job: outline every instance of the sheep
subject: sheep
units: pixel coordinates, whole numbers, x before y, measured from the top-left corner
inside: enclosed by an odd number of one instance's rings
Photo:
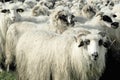
[[[28,32],[23,35],[22,36],[19,40],[16,49],[16,60],[18,75],[19,76],[18,79],[21,80],[45,80],[89,80],[98,80],[104,70],[105,66],[105,54],[107,51],[104,44],[108,43],[107,42],[107,38],[100,35],[99,33],[93,34],[88,31],[84,32],[86,33],[84,34],[81,33],[78,37],[73,36],[69,36],[61,35],[49,32],[43,31],[35,31],[31,32]],[[33,44],[28,44],[31,43]]]
[[[53,9],[55,4],[55,1],[53,0],[42,0],[38,2],[44,4],[44,6],[48,7],[49,9]]]
[[[71,6],[71,11],[75,16],[79,16],[82,15],[81,11],[83,7],[84,6],[80,4],[82,3],[74,3],[72,7]]]
[[[34,7],[37,3],[37,1],[36,0],[32,1],[34,0],[25,0],[23,4],[24,5],[28,8],[30,9]]]
[[[5,39],[5,36],[8,28],[10,24],[14,23],[15,22],[19,21],[21,16],[20,17],[19,11],[22,9],[18,8],[18,6],[17,5],[13,3],[13,4],[8,5],[8,8],[4,9],[1,10],[0,17],[1,17],[0,22],[0,29],[2,33],[3,38]]]
[[[9,67],[10,65],[13,61],[15,54],[16,54],[15,51],[16,46],[17,42],[23,33],[27,31],[31,31],[35,29],[44,30],[55,32],[60,34],[65,31],[65,30],[71,26],[72,28],[74,25],[74,21],[73,23],[74,19],[73,21],[73,16],[72,14],[68,14],[68,12],[64,9],[66,8],[62,9],[60,7],[60,10],[55,10],[51,16],[50,14],[50,21],[51,19],[50,23],[46,24],[47,23],[42,24],[38,24],[40,25],[30,22],[23,22],[25,21],[21,22],[15,23],[11,25],[10,26],[7,32],[6,37],[5,51],[6,51],[5,53],[6,59],[5,63],[7,68],[7,71],[9,71]],[[71,21],[68,22],[68,17],[70,21],[71,19]]]
[[[84,23],[89,20],[93,18],[94,15],[95,17],[96,11],[93,7],[89,5],[85,5],[82,9],[81,11],[81,15],[80,16],[76,16],[74,20],[78,21],[76,22]]]
[[[89,5],[85,5],[82,10],[82,15],[87,18],[90,19],[96,14],[96,11],[94,7],[93,9],[93,7]]]
[[[48,8],[48,6],[47,8],[44,4],[43,6],[43,3],[41,3],[37,4],[37,5],[33,7],[32,11],[32,15],[35,16],[44,15],[48,15],[49,17],[50,12]]]
[[[108,16],[107,14],[103,12],[100,12],[96,14],[92,19],[88,21],[83,24],[79,25],[80,24],[76,25],[78,24],[74,25],[77,26],[75,27],[83,25],[83,27],[87,26],[85,27],[90,26],[90,24],[93,28],[98,29],[103,31],[111,28],[116,29],[119,27],[119,23],[114,21],[112,17],[111,19],[111,15],[110,17],[108,13]],[[88,28],[89,28],[90,27],[88,27]]]
[[[18,8],[16,4],[10,4],[6,6],[8,6],[8,8],[3,7],[1,11],[0,12],[0,19],[1,17],[0,22],[0,48],[1,52],[0,53],[0,57],[2,57],[4,60],[5,52],[5,47],[6,37],[6,33],[10,25],[15,22],[19,21],[20,17],[19,11],[22,9]],[[1,65],[1,61],[0,59],[0,63]],[[1,56],[2,54],[4,56]]]
[[[50,25],[53,25],[53,26],[51,26],[51,28],[55,29],[55,32],[57,31],[58,33],[62,33],[63,31],[66,30],[68,27],[73,27],[74,26],[74,17],[76,17],[70,12],[69,9],[65,7],[58,7],[53,12],[53,13],[51,13],[51,15],[50,15]],[[57,30],[58,30],[58,31]]]

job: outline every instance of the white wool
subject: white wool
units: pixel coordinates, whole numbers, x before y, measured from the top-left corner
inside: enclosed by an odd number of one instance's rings
[[[78,38],[76,43],[76,39],[74,36],[70,36],[58,35],[54,33],[43,31],[32,31],[34,32],[29,32],[24,34],[19,40],[16,49],[16,55],[17,67],[19,78],[19,79],[24,80],[28,79],[31,80],[40,80],[38,79],[47,80],[51,79],[60,80],[87,80],[92,79],[90,80],[99,79],[104,69],[105,65],[105,56],[106,50],[103,46],[98,49],[100,49],[99,58],[97,61],[92,61],[89,54],[86,49],[85,47],[78,47],[81,41],[81,39],[90,39],[90,41],[95,40],[96,43],[97,41],[98,40],[103,38],[99,35],[95,34],[89,34],[82,38],[82,35],[79,39]],[[28,44],[31,43],[33,44]]]
[[[55,32],[60,34],[70,27],[74,26],[73,25],[72,23],[68,23],[60,20],[59,17],[61,15],[65,15],[67,18],[67,16],[71,16],[71,14],[70,14],[66,11],[62,9],[58,10],[58,12],[56,9],[51,16],[50,14],[50,19],[48,19],[52,22],[46,22],[42,24],[37,24],[30,22],[26,22],[22,21],[24,22],[19,22],[12,25],[10,27],[7,33],[6,38],[6,51],[5,49],[6,53],[5,52],[6,56],[6,61],[5,61],[9,71],[9,66],[13,60],[13,58],[15,55],[16,54],[15,51],[16,46],[17,42],[21,36],[24,32],[34,30],[32,29],[37,29],[41,30],[39,29],[50,31]],[[59,10],[61,13],[59,14]]]

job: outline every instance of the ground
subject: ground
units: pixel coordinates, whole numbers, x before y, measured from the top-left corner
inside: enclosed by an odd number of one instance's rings
[[[4,71],[0,73],[0,80],[17,80],[16,77],[16,72],[10,72],[12,71],[8,72],[6,72]]]

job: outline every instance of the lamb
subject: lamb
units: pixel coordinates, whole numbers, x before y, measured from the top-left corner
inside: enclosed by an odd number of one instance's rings
[[[35,31],[31,32],[28,32],[23,35],[22,36],[19,40],[16,49],[16,61],[19,80],[52,80],[50,79],[57,80],[98,80],[102,73],[105,67],[105,54],[107,50],[106,46],[104,44],[108,43],[107,42],[107,39],[104,35],[104,37],[97,33],[95,34],[88,32],[90,31],[85,31],[85,33],[81,33],[78,37],[72,36],[68,36],[56,34],[51,32],[41,31]],[[31,43],[33,44],[28,44]]]
[[[7,67],[7,71],[9,71],[9,67],[10,65],[13,61],[14,57],[16,53],[15,52],[16,45],[18,41],[22,34],[28,31],[31,31],[36,29],[41,30],[41,29],[44,30],[55,32],[60,34],[65,31],[65,30],[71,26],[71,27],[74,26],[74,21],[73,23],[74,19],[73,21],[73,16],[72,14],[68,14],[68,12],[64,9],[66,8],[62,9],[60,7],[60,10],[56,11],[55,9],[55,12],[51,15],[50,20],[51,20],[49,24],[49,25],[46,23],[42,24],[38,24],[40,25],[30,22],[23,22],[25,21],[21,22],[15,23],[10,26],[7,32],[6,37],[6,44],[5,44],[6,46],[5,51],[6,51],[5,53],[6,59],[5,63]],[[67,20],[69,19],[70,21]]]

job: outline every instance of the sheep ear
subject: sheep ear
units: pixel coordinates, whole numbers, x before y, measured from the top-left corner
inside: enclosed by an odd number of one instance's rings
[[[11,12],[7,9],[4,9],[0,11],[3,13],[7,13]]]
[[[20,12],[21,12],[21,13],[25,11],[21,8],[20,8],[15,11]]]
[[[98,32],[100,33],[97,33],[103,37],[107,36],[106,35],[106,32]]]

